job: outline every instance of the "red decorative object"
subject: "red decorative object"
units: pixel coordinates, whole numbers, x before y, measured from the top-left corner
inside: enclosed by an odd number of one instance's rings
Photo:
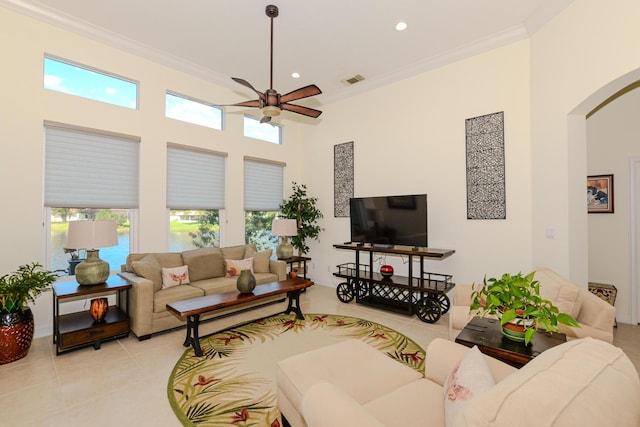
[[[105,297],[101,298],[95,298],[91,300],[90,310],[90,314],[93,319],[97,322],[103,322],[108,310],[108,299]]]
[[[380,268],[380,273],[382,276],[387,278],[392,276],[394,273],[394,268],[390,265],[382,265]]]

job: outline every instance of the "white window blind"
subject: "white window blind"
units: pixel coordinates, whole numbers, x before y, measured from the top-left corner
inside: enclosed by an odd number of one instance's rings
[[[283,196],[284,164],[245,158],[244,163],[244,211],[278,211],[280,205],[283,201]]]
[[[103,133],[46,125],[45,130],[45,206],[50,207],[125,208],[138,208],[138,185],[139,143],[138,139]]]
[[[200,209],[204,210],[223,209],[225,205],[225,154],[190,149],[176,146],[168,146],[167,195],[167,208],[172,209]]]

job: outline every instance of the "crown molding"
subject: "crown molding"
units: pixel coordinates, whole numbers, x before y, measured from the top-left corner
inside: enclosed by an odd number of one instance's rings
[[[61,13],[41,4],[37,6],[18,0],[0,0],[0,5],[19,13],[36,19],[59,28],[70,31],[93,40],[129,53],[186,73],[226,87],[232,87],[232,81],[226,77],[200,66],[168,53],[114,33]]]

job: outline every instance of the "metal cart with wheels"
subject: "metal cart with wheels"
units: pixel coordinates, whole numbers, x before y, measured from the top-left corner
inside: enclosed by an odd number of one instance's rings
[[[336,288],[336,293],[339,300],[344,303],[348,303],[354,300],[358,303],[376,307],[408,315],[415,315],[421,320],[427,323],[435,323],[448,311],[451,305],[447,293],[455,287],[451,275],[424,272],[424,259],[443,259],[453,254],[455,250],[428,249],[417,249],[381,248],[376,247],[350,244],[352,245],[333,245],[339,249],[347,249],[356,251],[356,262],[338,265],[334,276],[344,279]],[[373,271],[373,252],[409,256],[408,266],[409,272],[408,276],[400,276],[384,277],[379,273]],[[420,272],[417,276],[413,274],[413,256],[418,256],[420,260]],[[360,264],[360,251],[369,252],[369,264]]]

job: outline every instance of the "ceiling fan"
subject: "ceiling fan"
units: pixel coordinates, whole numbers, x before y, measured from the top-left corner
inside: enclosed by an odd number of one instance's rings
[[[277,116],[284,110],[315,118],[319,117],[323,111],[289,103],[293,101],[313,96],[323,93],[318,86],[314,84],[303,87],[282,95],[273,89],[273,19],[279,15],[279,8],[274,5],[268,5],[265,10],[267,17],[271,19],[270,70],[270,88],[263,93],[254,88],[250,83],[245,80],[240,78],[232,77],[232,80],[253,90],[258,95],[258,99],[228,105],[261,108],[263,116],[260,123],[270,122],[272,117]]]

